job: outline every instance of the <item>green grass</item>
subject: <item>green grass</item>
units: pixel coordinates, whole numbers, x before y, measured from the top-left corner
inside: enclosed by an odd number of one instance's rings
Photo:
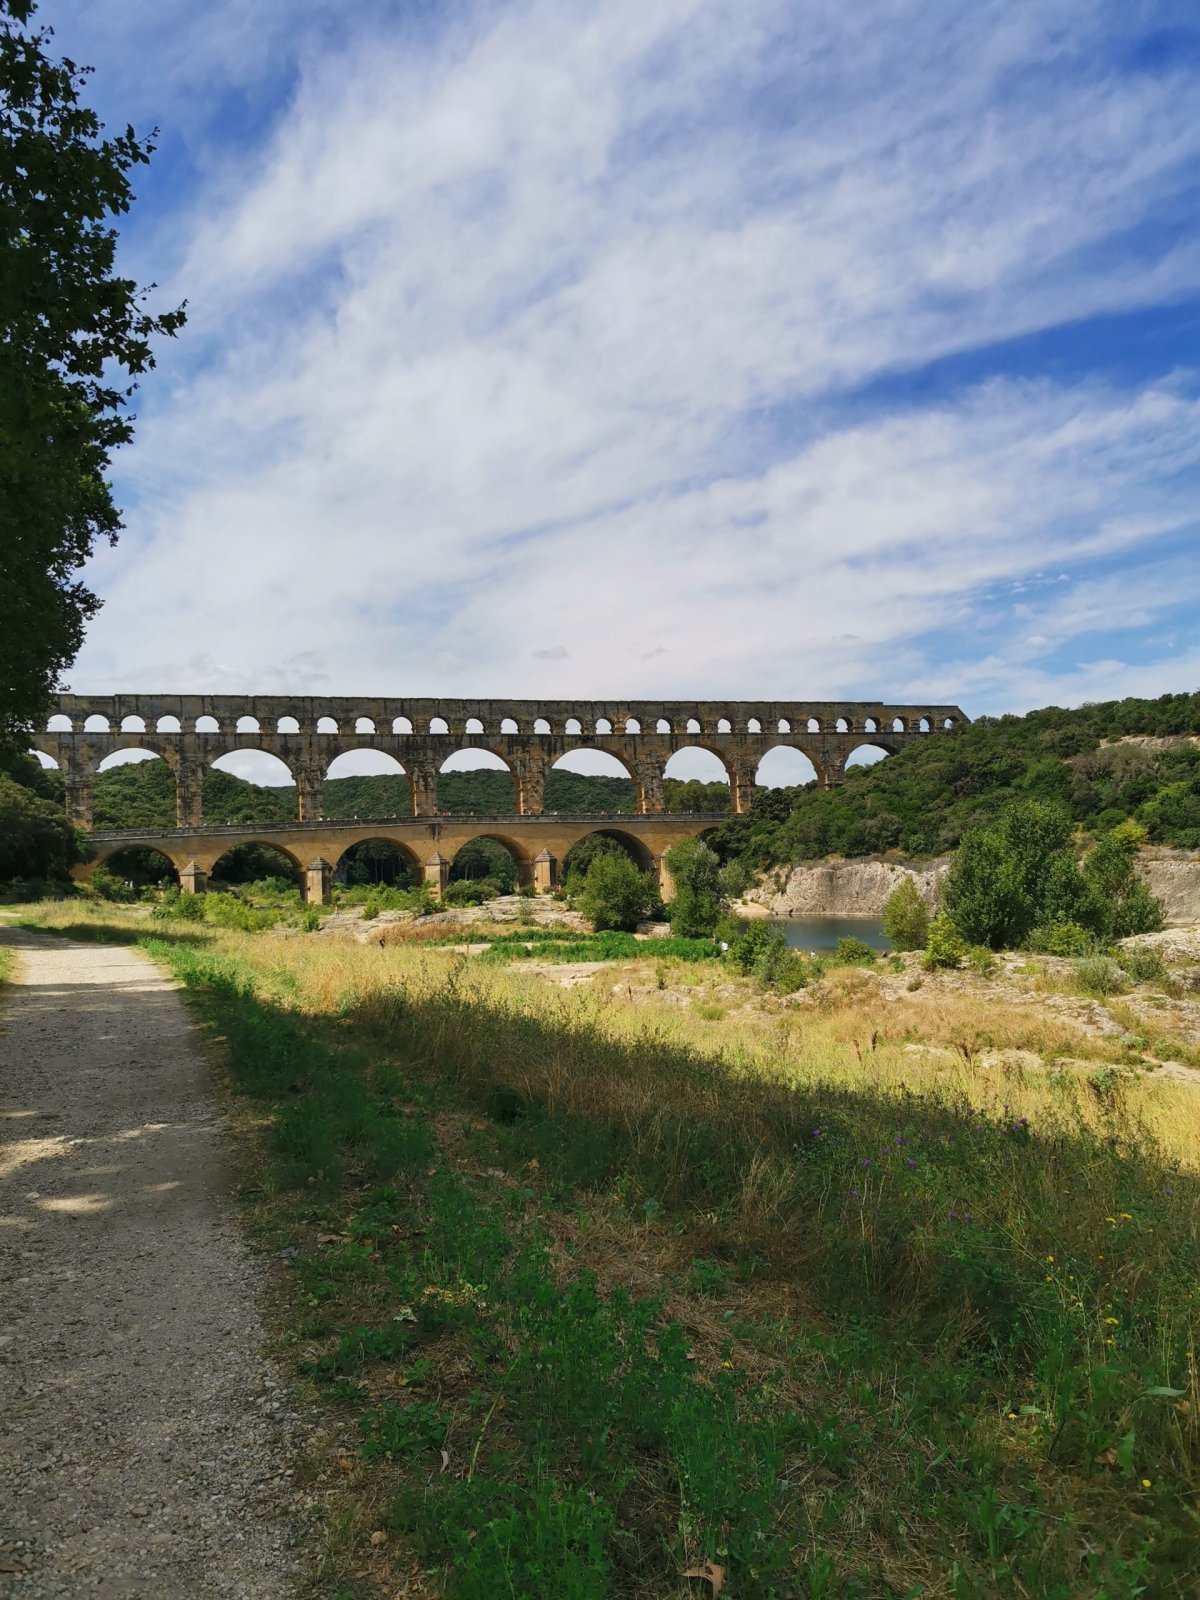
[[[525,1004],[465,991],[452,972],[434,989],[388,975],[312,1015],[272,998],[270,959],[151,939],[146,947],[181,978],[226,1046],[236,1086],[268,1121],[260,1185],[274,1225],[296,1244],[293,1344],[309,1380],[333,1407],[358,1413],[359,1463],[351,1480],[368,1519],[347,1537],[341,1578],[349,1595],[372,1526],[449,1578],[454,1596],[602,1597],[677,1595],[682,1568],[716,1561],[738,1600],[792,1596],[1179,1596],[1195,1593],[1200,1564],[1195,1364],[1200,1183],[1128,1126],[1109,1138],[1066,1124],[1037,1128],[926,1094],[890,1096],[813,1081],[798,1089],[739,1075],[735,1063],[670,1039],[617,1037],[588,1009],[552,1029]]]
[[[712,940],[704,938],[667,937],[641,941],[629,933],[608,931],[591,935],[579,935],[566,939],[547,937],[532,942],[532,948],[527,947],[525,936],[519,933],[489,939],[485,958],[502,962],[527,958],[550,962],[613,961],[650,958],[672,958],[689,962],[715,959],[716,949]]]
[[[0,985],[11,982],[16,960],[11,950],[0,946]]]

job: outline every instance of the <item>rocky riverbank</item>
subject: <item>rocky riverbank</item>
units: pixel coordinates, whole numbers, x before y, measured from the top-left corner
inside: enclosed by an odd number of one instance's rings
[[[890,857],[832,858],[772,869],[746,895],[747,908],[758,905],[777,917],[881,915],[889,895],[904,877],[912,877],[927,904],[933,908],[952,859],[949,855],[916,862]],[[1200,852],[1150,847],[1143,851],[1138,867],[1163,903],[1167,925],[1178,926],[1200,921]]]

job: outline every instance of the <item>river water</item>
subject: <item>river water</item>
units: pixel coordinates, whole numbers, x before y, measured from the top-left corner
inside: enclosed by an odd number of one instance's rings
[[[890,943],[883,934],[881,919],[868,917],[808,916],[773,920],[784,932],[789,946],[806,951],[831,951],[842,937],[857,937],[878,951],[890,951]]]

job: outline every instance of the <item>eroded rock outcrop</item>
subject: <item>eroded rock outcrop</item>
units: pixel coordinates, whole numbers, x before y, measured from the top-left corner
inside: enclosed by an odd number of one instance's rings
[[[772,916],[880,916],[890,894],[905,875],[912,878],[931,910],[953,858],[945,856],[910,862],[887,857],[833,858],[769,870],[745,898],[749,904],[763,906]],[[1152,847],[1142,851],[1138,868],[1163,904],[1166,923],[1175,926],[1200,922],[1200,853]]]
[[[844,916],[880,916],[890,894],[905,876],[913,879],[929,907],[935,906],[940,884],[950,866],[949,856],[911,863],[875,857],[852,859],[834,858],[771,870],[746,896],[747,901],[765,906],[772,915],[784,917],[815,915]]]

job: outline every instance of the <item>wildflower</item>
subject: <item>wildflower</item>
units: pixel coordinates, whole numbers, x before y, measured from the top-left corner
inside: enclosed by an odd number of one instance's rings
[[[1047,1262],[1052,1263],[1054,1262],[1054,1257],[1052,1254],[1048,1254],[1045,1258]]]
[[[1014,1411],[1009,1411],[1007,1415],[1009,1419],[1014,1419],[1017,1417],[1017,1413]]]
[[[1052,1275],[1046,1274],[1043,1280],[1047,1283],[1051,1283],[1053,1280]]]
[[[1119,1319],[1114,1317],[1107,1317],[1105,1320],[1106,1325],[1113,1326],[1119,1325]]]
[[[1142,1487],[1148,1489],[1152,1486],[1152,1480],[1144,1477],[1141,1481]]]
[[[862,1162],[862,1167],[866,1169],[870,1167],[871,1163],[869,1159],[864,1159]]]

